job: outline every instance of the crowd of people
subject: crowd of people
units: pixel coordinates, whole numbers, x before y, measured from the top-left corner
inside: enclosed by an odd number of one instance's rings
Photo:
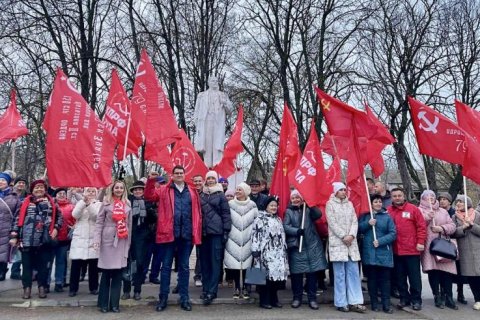
[[[415,310],[422,309],[422,291],[421,270],[427,274],[436,307],[458,310],[457,303],[467,304],[463,292],[463,285],[468,283],[475,299],[473,309],[480,311],[480,207],[474,209],[470,198],[460,194],[454,202],[450,194],[425,190],[421,195],[418,207],[408,201],[402,188],[387,189],[384,183],[367,179],[372,210],[357,216],[352,203],[348,199],[346,186],[340,182],[333,183],[333,192],[324,209],[306,206],[302,195],[295,189],[291,190],[289,207],[280,219],[278,198],[269,195],[265,182],[255,179],[240,183],[230,190],[228,180],[211,171],[204,176],[196,176],[187,184],[183,166],[175,166],[169,181],[154,171],[128,188],[123,180],[116,180],[102,191],[95,188],[51,188],[42,178],[31,182],[8,171],[0,173],[0,281],[4,280],[11,261],[11,279],[21,279],[24,299],[31,299],[34,277],[38,283],[38,298],[46,298],[50,291],[52,278],[55,292],[63,292],[68,283],[69,297],[77,295],[80,282],[88,271],[88,289],[90,294],[98,296],[98,307],[101,312],[119,312],[120,299],[141,299],[142,286],[147,280],[160,286],[156,311],[164,311],[167,307],[173,264],[178,274],[177,284],[172,291],[179,294],[181,309],[188,311],[192,310],[189,294],[190,256],[195,246],[197,261],[193,278],[196,286],[202,287],[201,299],[206,307],[217,298],[220,283],[226,280],[234,299],[249,299],[254,291],[258,293],[260,307],[267,309],[283,307],[278,298],[278,291],[286,289],[286,282],[290,277],[292,296],[291,308],[300,308],[305,294],[310,309],[318,310],[317,295],[318,289],[325,289],[326,269],[334,289],[334,306],[341,312],[366,312],[362,290],[362,274],[366,278],[371,310],[393,313],[391,296],[399,299],[398,308],[410,306]],[[430,253],[431,242],[440,237],[449,238],[458,248],[458,259],[453,261]],[[263,269],[264,284],[249,283],[247,269]],[[453,296],[453,282],[457,287],[457,298]]]

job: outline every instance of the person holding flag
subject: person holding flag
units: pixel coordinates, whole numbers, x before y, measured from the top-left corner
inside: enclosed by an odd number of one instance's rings
[[[390,301],[390,274],[393,268],[393,257],[392,244],[396,237],[396,230],[394,222],[383,207],[383,197],[379,194],[373,194],[370,199],[373,212],[363,214],[358,221],[359,234],[363,234],[362,249],[361,254],[364,272],[366,272],[368,288],[371,304],[372,311],[379,311],[378,306],[378,292],[381,292],[381,301],[384,312],[389,314],[393,313]],[[372,229],[375,228],[375,237]]]
[[[333,182],[333,192],[326,206],[326,211],[329,233],[329,254],[330,260],[333,264],[334,276],[334,304],[338,311],[347,312],[351,310],[357,312],[362,313],[366,311],[366,307],[363,305],[364,301],[361,286],[361,281],[359,273],[358,261],[360,261],[360,255],[356,237],[358,229],[358,224],[357,217],[352,202],[348,200],[346,186],[341,182]]]
[[[314,222],[321,218],[322,213],[317,207],[307,208],[301,195],[298,190],[294,189],[291,193],[290,199],[291,203],[285,212],[283,224],[285,231],[288,250],[288,258],[290,269],[293,295],[292,308],[296,308],[300,307],[302,301],[303,285],[303,275],[306,274],[306,290],[310,308],[315,310],[319,308],[316,297],[317,285],[317,276],[316,272],[327,269],[327,264],[322,242],[316,230]]]

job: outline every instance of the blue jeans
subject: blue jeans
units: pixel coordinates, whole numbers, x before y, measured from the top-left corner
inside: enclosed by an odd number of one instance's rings
[[[151,252],[152,257],[151,262],[151,266],[149,278],[150,280],[157,279],[159,275],[163,259],[162,254],[161,244],[153,243],[151,247],[152,254]]]
[[[192,244],[191,240],[176,238],[174,242],[162,244],[159,244],[160,250],[163,254],[163,257],[161,273],[161,280],[159,297],[167,299],[170,289],[170,284],[172,267],[175,251],[177,251],[179,267],[178,268],[178,289],[180,297],[180,301],[184,302],[189,300],[188,290],[189,280],[189,259],[192,249]]]
[[[362,292],[360,276],[359,275],[359,267],[358,262],[351,261],[350,259],[346,262],[333,262],[334,278],[334,305],[337,307],[343,307],[351,305],[363,304],[364,301]]]
[[[68,245],[60,245],[52,248],[52,256],[51,261],[49,265],[48,276],[48,286],[51,282],[51,275],[53,264],[53,260],[55,260],[55,285],[63,285],[65,280],[67,264],[67,254],[69,247]]]

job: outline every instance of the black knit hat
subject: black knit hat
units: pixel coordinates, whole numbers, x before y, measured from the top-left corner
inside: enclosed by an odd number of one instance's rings
[[[27,186],[28,182],[26,178],[22,177],[18,176],[20,177],[17,177],[14,181],[14,185],[16,185],[19,181],[23,181]]]
[[[129,190],[131,191],[129,192],[133,192],[134,189],[139,188],[143,188],[144,190],[145,186],[145,183],[142,181],[138,180],[137,182],[136,180],[132,186]]]
[[[67,190],[67,188],[60,187],[60,188],[55,189],[54,194],[55,198],[59,192],[64,191],[65,193],[69,192]]]

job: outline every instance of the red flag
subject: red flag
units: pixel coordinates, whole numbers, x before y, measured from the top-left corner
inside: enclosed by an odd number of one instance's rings
[[[155,153],[155,154],[150,153],[150,161],[153,161],[161,165],[166,172],[171,173],[174,166],[173,161],[171,157],[171,153],[168,146],[166,146],[159,149],[154,149]]]
[[[136,122],[130,121],[130,114],[131,106],[125,90],[119,78],[117,71],[113,68],[112,75],[111,85],[107,100],[105,113],[103,120],[107,129],[112,133],[118,145],[117,152],[117,160],[123,160],[124,148],[127,132],[127,127],[130,126],[128,129],[128,138],[126,155],[138,153],[138,149],[142,144],[141,129],[138,127]]]
[[[375,133],[376,139],[376,140],[381,141],[386,141],[385,145],[386,144],[392,144],[396,141],[394,137],[393,137],[385,126],[375,115],[371,109],[368,105],[369,104],[365,104],[365,108],[367,117],[368,118],[370,123],[376,126],[377,130],[376,135]]]
[[[362,213],[369,211],[369,196],[365,184],[364,165],[361,161],[361,151],[359,141],[356,137],[357,133],[355,127],[353,129],[353,136],[351,140],[351,147],[349,152],[348,163],[347,185],[349,194],[348,196],[353,205],[358,217]]]
[[[176,141],[180,137],[177,123],[173,111],[165,94],[158,80],[155,70],[144,48],[141,53],[141,58],[138,66],[133,90],[132,105],[132,120],[141,129],[144,134],[146,142],[145,159],[149,160],[156,156],[156,148],[161,148]]]
[[[10,140],[15,140],[21,136],[26,135],[29,133],[25,123],[22,119],[20,114],[18,111],[16,103],[16,95],[15,90],[11,90],[10,102],[8,107],[4,114],[0,118],[0,128],[3,128],[0,132],[0,144],[6,142]]]
[[[315,127],[315,122],[312,120],[310,135],[304,150],[303,155],[294,170],[289,173],[289,179],[302,196],[308,206],[315,206],[320,204],[322,199],[323,199],[321,191],[326,182],[326,174],[319,141]]]
[[[203,161],[195,150],[191,142],[183,129],[177,129],[179,136],[182,138],[176,142],[172,150],[171,154],[171,158],[174,165],[182,165],[185,169],[185,180],[189,182],[195,176],[200,174],[204,178],[208,170],[208,169]]]
[[[480,184],[480,162],[477,160],[480,159],[480,147],[478,143],[480,139],[480,129],[478,125],[480,122],[480,112],[479,112],[456,100],[455,103],[457,119],[460,128],[464,130],[467,134],[465,136],[465,143],[461,148],[466,151],[462,167],[462,174],[478,184]]]
[[[464,146],[465,144],[465,138],[464,133],[459,126],[449,119],[433,109],[410,97],[408,99],[410,107],[412,122],[415,131],[420,153],[452,163],[457,164],[462,164],[465,154]]]
[[[236,123],[235,127],[228,141],[225,146],[222,160],[213,168],[220,176],[224,177],[228,177],[235,173],[236,168],[235,165],[235,161],[238,154],[244,150],[241,139],[242,135],[243,123],[243,106],[240,104]]]
[[[283,220],[284,213],[290,199],[290,188],[288,174],[296,167],[300,152],[298,142],[298,135],[297,126],[287,104],[285,102],[280,134],[279,147],[270,190],[270,194],[274,195],[279,197],[279,215]]]
[[[115,146],[115,142],[109,131],[105,128],[104,124],[90,107],[78,91],[68,79],[61,69],[58,69],[42,128],[46,129],[46,162],[49,181],[52,186],[104,187],[110,184],[112,180],[111,170],[113,163],[113,153]]]

